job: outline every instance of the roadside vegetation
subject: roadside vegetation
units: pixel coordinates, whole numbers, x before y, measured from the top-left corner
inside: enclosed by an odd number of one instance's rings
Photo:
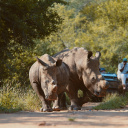
[[[32,64],[36,61],[35,56],[40,56],[46,53],[52,56],[65,48],[82,47],[88,50],[91,50],[95,54],[96,50],[101,52],[100,66],[105,68],[109,72],[117,73],[117,69],[118,63],[122,61],[122,58],[128,58],[128,37],[127,39],[128,31],[128,13],[127,9],[128,5],[128,0],[62,0],[5,0],[0,2],[0,67],[0,111],[24,110],[29,110],[31,111],[40,109],[40,103],[37,96],[31,88],[28,75],[29,70]],[[118,95],[114,96],[118,98]],[[82,95],[78,94],[80,97]]]
[[[82,1],[74,0],[63,0],[69,3],[66,4],[60,0],[53,0],[48,2],[43,0],[40,1],[36,0],[18,1],[20,0],[5,0],[0,2],[2,6],[0,12],[0,29],[0,65],[1,65],[0,72],[0,87],[10,83],[15,86],[15,85],[23,88],[29,85],[28,73],[31,66],[35,61],[35,56],[40,56],[46,53],[52,56],[56,53],[65,48],[82,47],[92,51],[95,55],[96,50],[101,52],[100,66],[105,68],[109,72],[117,72],[118,63],[122,61],[122,58],[128,57],[127,50],[128,52],[128,40],[127,36],[128,32],[128,14],[127,10],[128,2],[127,0],[94,0],[80,0]],[[18,8],[17,12],[14,10]],[[10,14],[13,13],[13,15]]]
[[[35,93],[32,88],[28,88],[22,89],[18,88],[8,87],[7,86],[5,87],[4,88],[0,90],[0,112],[4,112],[8,113],[10,112],[25,111],[39,111],[41,107],[41,103],[39,99]]]
[[[128,93],[125,94],[125,96],[120,95],[116,93],[112,94],[109,94],[105,97],[104,98],[102,103],[92,109],[99,110],[104,110],[117,109],[125,107],[128,103]]]
[[[20,111],[39,111],[41,107],[41,103],[39,99],[31,87],[23,89],[22,89],[15,87],[4,86],[0,91],[0,113],[2,112],[6,113],[10,113]],[[128,94],[127,92],[125,96],[120,95],[116,93],[112,94],[107,94],[105,98],[104,96],[102,103],[92,109],[99,110],[108,110],[117,109],[125,107],[128,103]],[[67,104],[70,104],[70,101],[67,95],[66,96],[67,100]],[[82,94],[80,91],[79,93],[82,95]]]

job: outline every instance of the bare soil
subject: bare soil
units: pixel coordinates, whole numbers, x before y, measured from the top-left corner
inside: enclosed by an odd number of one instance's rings
[[[44,113],[40,112],[25,112],[23,111],[15,113],[7,114],[1,113],[0,116],[0,128],[43,128],[86,128],[110,128],[128,128],[128,106],[122,109],[112,110],[102,110],[96,111],[98,110],[92,110],[92,107],[98,104],[99,103],[87,103],[83,105],[82,110],[78,111],[71,111],[65,110],[67,111],[49,112]]]

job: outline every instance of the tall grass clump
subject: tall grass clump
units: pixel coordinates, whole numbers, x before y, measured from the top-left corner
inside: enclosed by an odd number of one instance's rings
[[[128,94],[127,92],[125,96],[122,96],[118,94],[114,93],[115,94],[109,94],[105,96],[107,97],[104,97],[103,102],[97,106],[92,109],[94,109],[98,110],[103,109],[101,110],[112,109],[117,109],[125,106],[128,102]]]
[[[4,87],[0,89],[0,112],[14,112],[22,110],[27,111],[25,110],[32,111],[38,111],[40,109],[41,105],[40,101],[36,94],[34,92],[32,88],[21,89],[19,88],[4,86]]]
[[[0,112],[15,112],[21,110],[21,108],[17,101],[17,96],[14,94],[15,93],[7,89],[3,88],[4,89],[0,90]]]
[[[22,98],[21,103],[23,105],[22,110],[35,111],[39,111],[42,106],[41,107],[41,102],[37,95],[35,93],[33,89],[29,89],[26,93],[25,91],[23,98],[21,95]]]

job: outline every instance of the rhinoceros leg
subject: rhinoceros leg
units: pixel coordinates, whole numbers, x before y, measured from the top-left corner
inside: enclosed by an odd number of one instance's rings
[[[41,107],[40,111],[45,112],[51,112],[52,110],[50,104],[51,106],[51,102],[46,100],[45,100],[44,96],[45,98],[44,93],[40,85],[36,83],[33,83],[32,86],[34,90],[40,99],[42,103],[42,109]]]
[[[60,102],[60,106],[61,110],[67,110],[66,97],[65,93],[62,93],[61,96]]]
[[[71,102],[71,107],[70,105],[69,110],[81,110],[81,106],[79,105],[79,101],[77,93],[78,93],[78,89],[75,87],[78,87],[73,84],[71,82],[67,89],[67,93],[69,97]]]
[[[52,106],[53,111],[60,111],[59,100],[59,95],[55,101],[53,101],[53,108]]]
[[[53,108],[52,106],[53,111],[55,111],[66,110],[67,109],[66,102],[66,98],[65,93],[62,93],[58,95],[57,100],[56,99],[53,103]]]

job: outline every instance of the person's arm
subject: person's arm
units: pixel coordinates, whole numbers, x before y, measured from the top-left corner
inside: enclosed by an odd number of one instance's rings
[[[124,65],[122,69],[120,69],[121,73],[123,71],[125,66]]]
[[[121,73],[123,71],[126,64],[124,64],[122,68],[120,69]]]

